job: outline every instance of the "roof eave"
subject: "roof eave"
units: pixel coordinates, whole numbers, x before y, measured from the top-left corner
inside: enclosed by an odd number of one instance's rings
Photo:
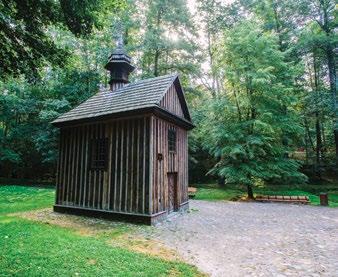
[[[138,109],[109,114],[98,116],[88,118],[74,119],[75,120],[59,121],[55,120],[50,123],[56,127],[61,128],[84,124],[93,123],[114,119],[126,117],[143,115],[147,113],[152,113],[160,117],[178,125],[188,130],[192,130],[195,126],[191,122],[176,115],[158,106],[152,106],[154,107],[149,107]]]

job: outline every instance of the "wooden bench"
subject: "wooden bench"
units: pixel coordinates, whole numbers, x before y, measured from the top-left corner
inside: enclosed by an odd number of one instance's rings
[[[188,194],[189,198],[194,198],[196,194],[197,190],[197,188],[193,187],[188,187]]]
[[[274,202],[291,203],[306,204],[310,203],[309,198],[310,197],[304,196],[278,196],[262,195],[258,195],[260,196],[256,196],[255,200],[257,201],[264,202]]]

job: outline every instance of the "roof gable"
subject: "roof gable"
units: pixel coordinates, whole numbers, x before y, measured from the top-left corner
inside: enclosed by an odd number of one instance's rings
[[[65,113],[52,122],[52,123],[57,125],[62,123],[76,121],[84,121],[93,118],[136,110],[141,110],[146,108],[161,107],[160,103],[170,87],[174,85],[180,102],[185,120],[190,121],[190,117],[184,97],[182,88],[179,81],[177,73],[174,75],[167,75],[149,79],[142,80],[134,83],[131,83],[112,92],[108,90],[101,91],[68,112]]]
[[[187,120],[190,121],[190,116],[185,99],[183,92],[183,90],[178,77],[176,77],[172,84],[170,86],[164,94],[161,99],[159,105],[163,108],[174,114]]]

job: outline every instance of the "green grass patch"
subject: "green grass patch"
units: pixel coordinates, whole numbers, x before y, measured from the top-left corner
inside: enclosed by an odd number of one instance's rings
[[[0,186],[0,214],[12,213],[49,207],[53,206],[55,195],[54,189],[40,188],[29,187],[17,186]]]
[[[319,196],[321,192],[327,192],[329,199],[329,207],[338,207],[338,190],[337,186],[328,184],[329,185],[313,185],[291,186],[282,186],[284,185],[277,186],[273,186],[262,188],[255,188],[255,194],[274,195],[298,196],[308,196],[310,200],[311,205],[320,205],[320,201]]]
[[[329,207],[338,207],[338,185],[333,183],[327,183],[318,185],[314,184],[306,184],[301,186],[281,185],[277,185],[262,187],[258,187],[254,188],[254,193],[257,195],[273,195],[308,196],[310,200],[312,205],[320,205],[319,194],[322,192],[327,192],[329,196]],[[199,184],[195,185],[191,185],[197,188],[197,192],[194,199],[201,200],[215,201],[220,200],[225,200],[230,201],[240,199],[241,197],[245,197],[247,193],[245,189],[226,187],[221,187],[215,184]]]
[[[166,276],[170,275],[179,276],[195,276],[199,274],[194,267],[178,262],[169,262],[142,254],[135,253],[124,249],[110,246],[103,240],[92,237],[82,237],[66,229],[55,226],[37,223],[17,218],[14,220],[5,221],[4,216],[0,222],[0,241],[1,247],[0,260],[1,276]]]
[[[0,192],[0,276],[110,276],[202,276],[195,267],[178,261],[168,261],[152,256],[134,252],[120,247],[114,246],[107,242],[129,231],[127,225],[118,227],[96,236],[81,236],[74,230],[45,223],[39,223],[8,214],[18,212],[43,208],[52,206],[54,201],[54,190],[30,187],[16,186],[1,186]]]
[[[197,192],[194,199],[199,200],[205,200],[209,201],[220,200],[225,200],[229,201],[236,200],[243,195],[244,192],[240,189],[226,188],[221,187],[215,184],[209,183],[211,184],[196,184],[192,185],[192,186],[197,188]]]

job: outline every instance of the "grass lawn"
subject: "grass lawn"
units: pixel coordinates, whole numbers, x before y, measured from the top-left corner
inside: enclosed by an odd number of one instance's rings
[[[54,189],[37,188],[33,187],[15,186],[0,186],[0,215],[10,213],[44,208],[52,206],[54,201],[55,193]]]
[[[168,261],[144,254],[138,253],[119,247],[115,247],[108,243],[114,237],[104,236],[87,236],[81,235],[71,229],[24,219],[18,216],[9,215],[9,213],[24,211],[48,207],[52,205],[54,200],[54,191],[50,189],[41,189],[29,187],[9,186],[0,186],[0,276],[202,276],[196,268],[179,261]]]
[[[328,192],[329,196],[329,207],[338,207],[338,184],[327,183],[329,184],[322,184],[318,185],[314,184],[308,184],[300,186],[281,185],[277,185],[265,187],[254,188],[254,193],[257,195],[283,195],[298,196],[296,195],[309,196],[312,205],[319,205],[319,194],[322,192]],[[241,198],[246,196],[246,189],[233,188],[229,187],[222,188],[215,184],[198,184],[196,185],[191,185],[198,188],[196,195],[194,199],[201,200],[237,200]]]

